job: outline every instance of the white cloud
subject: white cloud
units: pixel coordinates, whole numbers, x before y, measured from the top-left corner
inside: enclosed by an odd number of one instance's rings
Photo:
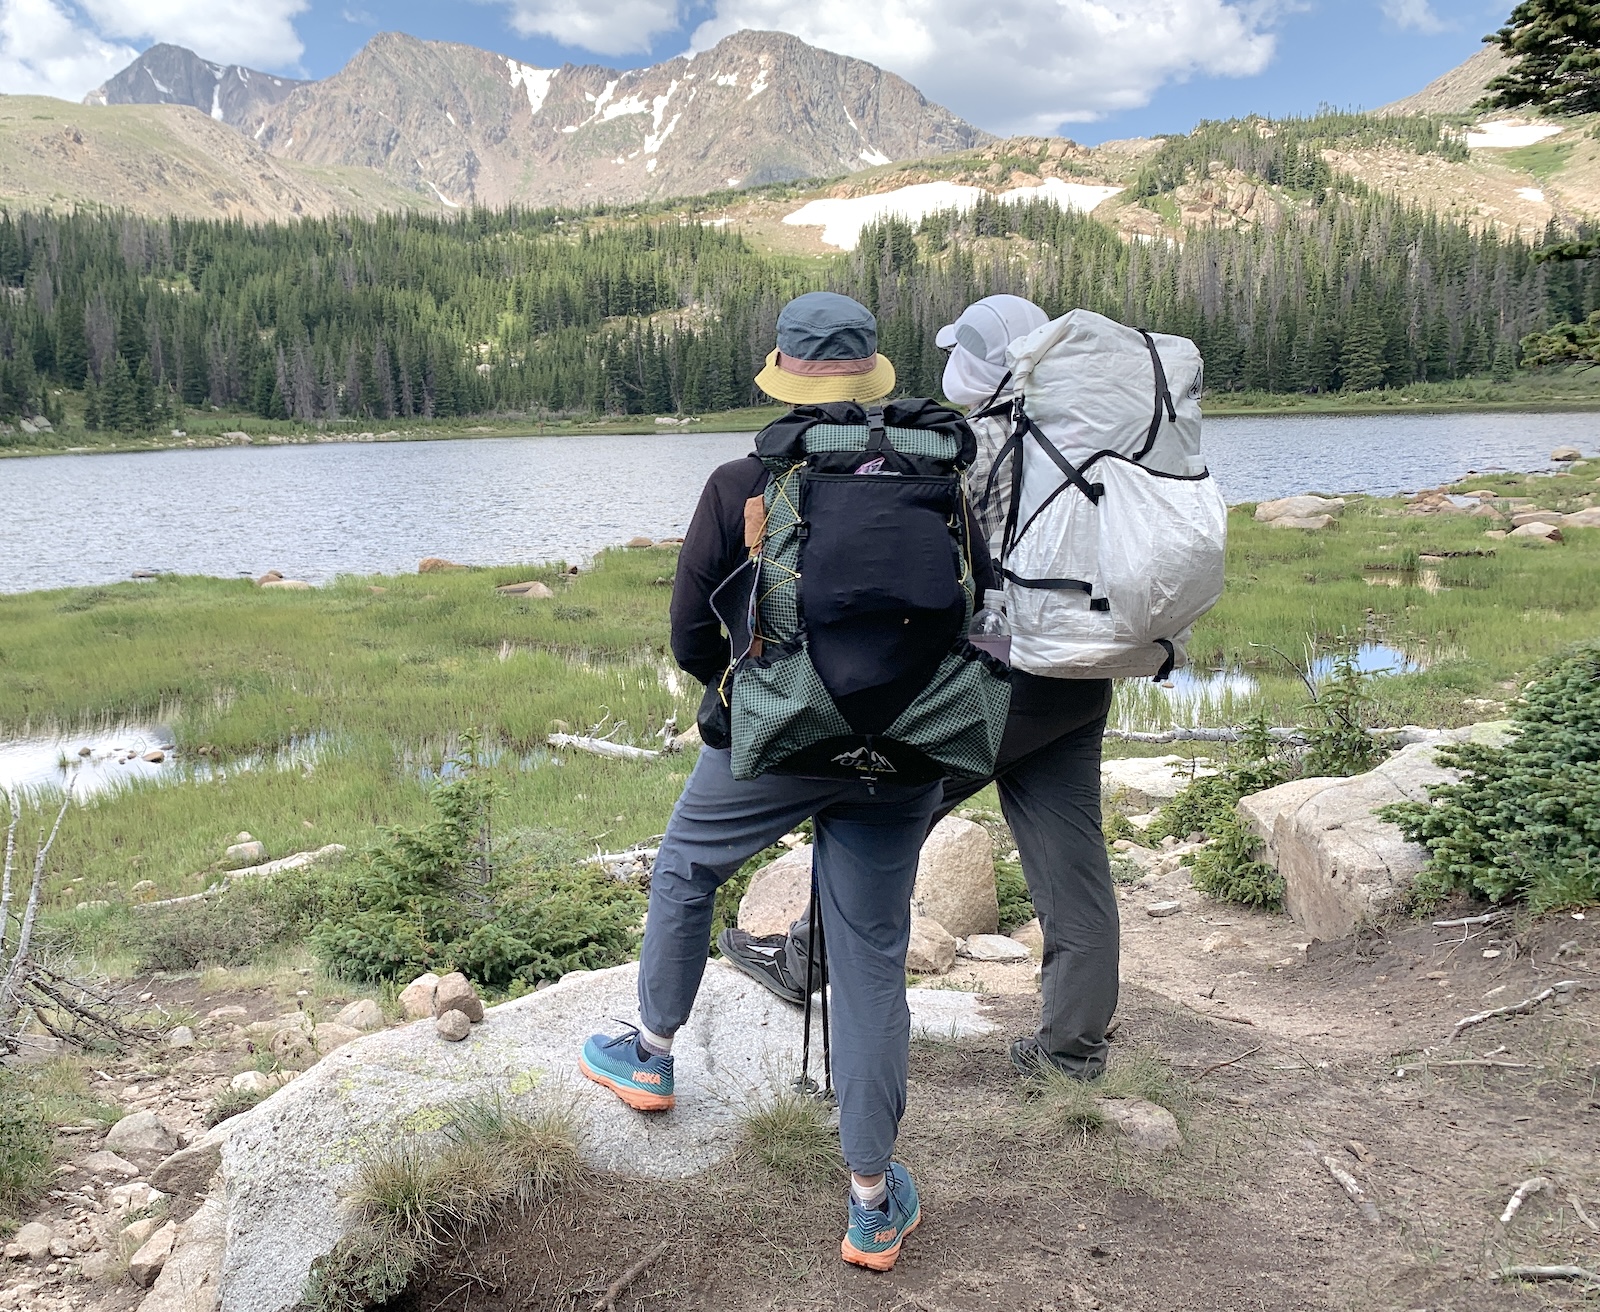
[[[821,47],[867,60],[907,78],[929,97],[985,127],[1002,133],[1051,132],[1064,122],[1085,121],[1145,104],[1162,85],[1197,75],[1244,77],[1262,72],[1275,51],[1271,20],[1290,6],[1274,0],[1011,0],[1000,6],[989,0],[816,0],[798,5],[791,0],[719,0],[717,12],[694,32],[692,48],[703,51],[731,32],[746,28],[783,30]]]
[[[1382,0],[1382,10],[1386,18],[1400,28],[1428,34],[1442,33],[1450,27],[1432,9],[1431,0]]]
[[[0,88],[11,94],[38,94],[76,100],[129,63],[138,53],[130,46],[108,42],[76,23],[70,15],[51,0],[0,0]]]
[[[296,63],[305,49],[292,20],[309,7],[309,0],[79,0],[103,36],[166,42],[188,47],[205,58],[224,63],[240,63],[256,67],[279,68]]]
[[[681,19],[677,0],[509,0],[511,27],[523,36],[546,36],[564,44],[614,56],[648,51],[655,37],[678,28]]]

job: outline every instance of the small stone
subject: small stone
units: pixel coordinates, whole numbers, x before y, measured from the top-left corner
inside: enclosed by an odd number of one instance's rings
[[[122,1236],[133,1250],[141,1247],[162,1226],[162,1221],[154,1217],[146,1217],[129,1223],[122,1232]]]
[[[281,572],[274,569],[269,571],[255,580],[258,586],[264,586],[271,582],[279,580],[284,577]]]
[[[168,1196],[145,1181],[136,1181],[128,1184],[114,1187],[107,1192],[107,1201],[112,1211],[119,1216],[148,1209]]]
[[[317,1052],[312,1036],[303,1030],[291,1028],[284,1028],[276,1032],[272,1037],[270,1046],[273,1053],[282,1063],[289,1065],[305,1064],[315,1059]]]
[[[237,1005],[225,1005],[213,1009],[207,1013],[207,1020],[220,1020],[242,1018],[249,1014],[247,1008]]]
[[[271,1090],[272,1086],[266,1073],[255,1070],[247,1070],[234,1075],[230,1081],[230,1089],[241,1092],[265,1094]]]
[[[122,1118],[110,1129],[105,1142],[105,1148],[136,1163],[143,1161],[153,1162],[169,1156],[178,1146],[177,1141],[161,1118],[154,1111],[140,1111]]]
[[[1013,931],[1010,935],[1011,939],[1023,945],[1035,959],[1042,959],[1044,944],[1041,921],[1037,917]]]
[[[1146,912],[1149,917],[1156,918],[1165,918],[1178,914],[1182,909],[1182,902],[1175,900],[1170,900],[1151,903],[1146,906]]]
[[[6,1255],[14,1260],[45,1261],[50,1255],[50,1246],[55,1236],[50,1226],[39,1222],[31,1222],[21,1227],[7,1246]]]
[[[1536,539],[1558,543],[1564,540],[1561,528],[1541,521],[1537,521],[1524,524],[1512,530],[1508,537],[1515,539]]]
[[[451,1009],[440,1014],[435,1021],[435,1028],[440,1037],[448,1041],[457,1042],[465,1039],[470,1033],[471,1023],[466,1014],[457,1009]]]
[[[439,983],[439,976],[431,972],[427,972],[413,980],[399,995],[398,1000],[406,1017],[413,1020],[425,1018],[432,1015],[435,992]]]
[[[335,1023],[360,1032],[374,1031],[386,1027],[382,1011],[376,1002],[370,999],[360,999],[349,1004],[340,1011],[335,1018]]]
[[[905,966],[907,971],[917,974],[944,974],[952,968],[957,954],[956,940],[942,925],[928,917],[912,915],[910,938]]]
[[[167,1046],[172,1049],[180,1049],[193,1047],[196,1041],[194,1031],[188,1025],[180,1025],[171,1030],[167,1037]]]
[[[441,978],[435,991],[433,1009],[435,1017],[440,1017],[452,1010],[463,1012],[470,1024],[481,1022],[484,1014],[483,1006],[470,980],[461,972],[454,972]]]
[[[965,938],[960,948],[960,955],[976,960],[987,961],[1020,961],[1029,959],[1031,954],[1026,946],[1009,937],[996,934],[974,934]]]
[[[317,1025],[312,1032],[312,1041],[317,1052],[324,1055],[335,1049],[362,1037],[362,1032],[351,1027],[331,1022]]]
[[[141,758],[145,762],[158,764],[164,762],[166,758],[165,752],[159,749],[153,749],[144,753]]]
[[[1146,1100],[1135,1098],[1105,1098],[1097,1100],[1101,1110],[1126,1139],[1133,1151],[1156,1153],[1170,1151],[1182,1145],[1182,1135],[1175,1118],[1170,1111]]]
[[[1552,452],[1550,458],[1552,462],[1566,463],[1583,459],[1582,453],[1578,448],[1568,445],[1563,445],[1555,448]]]
[[[223,858],[225,863],[234,867],[244,867],[265,862],[267,855],[264,844],[257,840],[238,841],[225,849]]]
[[[1335,522],[1333,516],[1324,514],[1312,516],[1282,516],[1268,521],[1270,527],[1316,531],[1324,530]]]
[[[555,595],[552,589],[541,581],[528,581],[498,586],[495,591],[503,595],[520,596],[531,599],[551,599]]]
[[[106,1280],[110,1276],[115,1264],[112,1255],[102,1250],[97,1250],[85,1254],[81,1259],[79,1265],[80,1274],[86,1279],[97,1282]]]
[[[639,549],[654,547],[654,539],[642,536],[636,536],[627,541],[624,546],[631,549]]]
[[[170,1221],[157,1230],[138,1250],[129,1261],[129,1275],[139,1287],[148,1289],[154,1282],[171,1255],[177,1232],[176,1224]]]
[[[139,1168],[132,1163],[114,1152],[102,1150],[89,1154],[83,1161],[84,1168],[97,1176],[120,1176],[126,1179],[131,1179],[139,1174]]]
[[[444,558],[429,557],[421,560],[418,567],[418,574],[426,574],[466,570],[467,567]]]

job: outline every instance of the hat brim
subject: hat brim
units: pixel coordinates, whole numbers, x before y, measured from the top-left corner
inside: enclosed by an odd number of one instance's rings
[[[940,328],[936,336],[935,343],[938,348],[948,350],[954,347],[957,343],[956,331],[957,325],[953,323]]]
[[[883,399],[893,393],[896,383],[895,368],[881,353],[876,356],[873,368],[866,373],[846,375],[803,376],[782,369],[778,362],[778,350],[768,354],[766,366],[756,375],[757,387],[776,400],[790,404],[808,404],[841,401],[871,402]]]

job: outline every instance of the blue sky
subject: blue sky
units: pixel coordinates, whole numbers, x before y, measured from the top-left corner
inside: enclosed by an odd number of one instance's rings
[[[1062,131],[1082,141],[1186,130],[1201,118],[1259,112],[1277,115],[1314,112],[1320,104],[1374,107],[1414,91],[1480,49],[1482,36],[1505,21],[1509,0],[1005,0],[804,0],[415,0],[0,0],[0,89],[79,97],[155,39],[187,45],[206,56],[305,77],[334,74],[376,31],[396,29],[424,38],[463,41],[548,67],[570,60],[630,68],[710,45],[733,29],[778,26],[816,44],[888,67],[975,123],[996,132]]]

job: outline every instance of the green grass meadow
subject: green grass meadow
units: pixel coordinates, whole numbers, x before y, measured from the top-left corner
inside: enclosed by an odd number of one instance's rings
[[[58,913],[90,900],[114,905],[78,918],[115,917],[138,881],[152,880],[151,897],[196,892],[214,879],[223,847],[242,829],[263,840],[272,858],[335,841],[359,849],[387,825],[421,823],[429,784],[466,731],[479,731],[505,795],[495,814],[498,828],[558,834],[567,845],[614,850],[661,832],[693,756],[630,763],[545,747],[551,730],[625,721],[617,739],[648,746],[669,716],[690,725],[700,688],[674,669],[667,648],[672,549],[606,551],[582,574],[517,567],[377,578],[345,577],[314,591],[260,590],[247,581],[171,577],[102,587],[0,596],[0,739],[67,732],[112,719],[166,725],[191,781],[129,785],[71,811],[51,862],[50,907]],[[1399,501],[1355,500],[1332,529],[1312,533],[1257,524],[1248,505],[1230,515],[1229,580],[1223,601],[1198,627],[1191,649],[1197,670],[1235,667],[1256,679],[1258,691],[1201,716],[1227,723],[1262,705],[1277,724],[1300,721],[1308,694],[1274,649],[1301,660],[1309,642],[1381,639],[1424,663],[1424,671],[1375,681],[1378,722],[1452,724],[1490,717],[1472,699],[1503,700],[1541,660],[1600,632],[1600,529],[1569,529],[1565,544],[1484,538],[1486,521],[1465,515],[1402,516]],[[1600,499],[1600,464],[1566,474],[1463,483],[1569,510]],[[1151,725],[1173,717],[1149,685],[1124,684],[1118,695]],[[544,601],[498,595],[496,584],[539,576],[558,594]],[[20,833],[27,853],[49,800],[36,798]],[[1431,552],[1493,552],[1426,561]]]

